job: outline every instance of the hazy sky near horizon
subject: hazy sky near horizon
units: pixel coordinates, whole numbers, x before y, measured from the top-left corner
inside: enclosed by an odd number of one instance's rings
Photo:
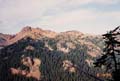
[[[39,27],[43,29],[47,29],[52,30],[58,32],[66,31],[71,30],[76,30],[80,31],[84,33],[99,34],[105,33],[108,30],[113,29],[117,26],[120,25],[120,0],[0,0],[0,33],[9,33],[13,34],[20,31],[22,28],[26,26]]]

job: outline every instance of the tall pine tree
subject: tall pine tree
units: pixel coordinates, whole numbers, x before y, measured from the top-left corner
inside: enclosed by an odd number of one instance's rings
[[[120,60],[119,62],[120,58],[120,26],[119,26],[113,30],[110,31],[105,34],[103,34],[104,44],[105,42],[105,47],[104,47],[102,56],[98,59],[97,58],[96,62],[94,63],[96,68],[97,67],[105,66],[107,71],[111,72],[113,80],[116,81],[120,81]]]

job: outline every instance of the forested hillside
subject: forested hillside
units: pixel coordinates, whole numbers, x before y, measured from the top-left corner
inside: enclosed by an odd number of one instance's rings
[[[44,81],[101,81],[103,80],[99,78],[101,77],[97,77],[97,73],[102,72],[102,70],[97,68],[94,68],[93,63],[97,56],[101,55],[102,51],[103,41],[101,37],[101,36],[86,35],[81,33],[77,31],[67,31],[69,32],[64,32],[60,33],[53,37],[42,36],[38,36],[37,39],[32,37],[29,35],[25,36],[21,39],[10,45],[6,46],[0,50],[0,81],[39,81],[37,80]]]

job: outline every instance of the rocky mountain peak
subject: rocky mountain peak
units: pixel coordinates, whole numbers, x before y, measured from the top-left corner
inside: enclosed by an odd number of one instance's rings
[[[0,39],[2,42],[0,42],[0,45],[4,46],[12,44],[18,41],[19,40],[24,39],[22,38],[29,37],[35,39],[40,39],[44,37],[50,38],[54,38],[57,34],[57,33],[52,31],[46,30],[44,30],[40,28],[34,28],[30,26],[27,26],[25,27],[19,32],[14,35],[15,36],[0,33]],[[3,44],[3,40],[3,38],[5,40]]]
[[[32,27],[28,26],[27,26],[23,28],[22,31],[23,32],[27,32],[32,30]]]

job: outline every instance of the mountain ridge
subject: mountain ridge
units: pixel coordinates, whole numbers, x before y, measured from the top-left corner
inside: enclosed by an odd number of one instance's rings
[[[75,37],[78,36],[85,36],[86,35],[87,37],[88,34],[84,34],[80,32],[75,30],[63,32],[57,33],[53,31],[49,30],[44,30],[40,28],[34,28],[30,26],[27,26],[25,27],[19,32],[13,35],[9,34],[4,34],[0,33],[0,45],[1,47],[4,46],[10,45],[18,41],[19,40],[20,40],[25,37],[30,37],[34,39],[39,39],[44,37],[53,38],[54,38],[59,35],[63,35],[70,36],[70,35],[74,37],[75,35]],[[95,35],[88,35],[90,36],[94,36]]]

